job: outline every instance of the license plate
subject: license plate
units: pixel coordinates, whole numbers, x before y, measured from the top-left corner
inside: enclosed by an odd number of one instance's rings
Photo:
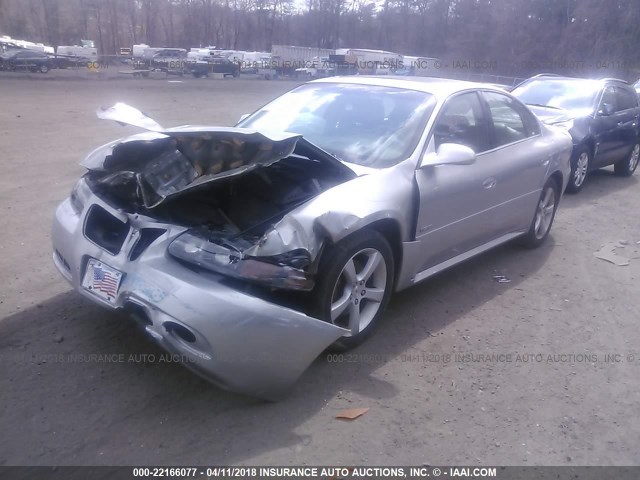
[[[122,279],[122,273],[100,261],[91,258],[88,262],[82,285],[86,289],[90,291],[99,297],[111,303],[115,303],[116,298],[119,286]]]

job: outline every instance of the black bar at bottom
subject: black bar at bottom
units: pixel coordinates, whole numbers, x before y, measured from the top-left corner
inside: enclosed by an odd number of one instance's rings
[[[142,466],[111,467],[107,466],[64,466],[60,467],[48,466],[31,467],[23,466],[0,466],[0,480],[130,480],[163,479],[167,480],[188,479],[216,480],[229,479],[288,479],[292,480],[313,479],[327,480],[376,479],[392,479],[396,478],[441,480],[462,478],[469,479],[526,480],[640,480],[640,466],[617,467],[613,466],[574,467],[564,466],[559,467],[513,466],[506,467],[484,466],[426,466],[369,466],[347,467],[338,466],[292,467],[279,466],[216,467],[188,466],[180,467]]]

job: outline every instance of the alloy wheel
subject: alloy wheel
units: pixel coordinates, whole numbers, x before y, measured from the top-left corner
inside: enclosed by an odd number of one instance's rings
[[[540,200],[536,212],[534,227],[535,235],[538,240],[545,236],[551,225],[555,209],[555,190],[549,185]]]
[[[637,166],[640,159],[640,144],[636,144],[633,149],[630,156],[629,161],[629,172],[633,172]]]
[[[331,320],[333,324],[350,330],[350,334],[345,336],[353,336],[364,330],[372,321],[381,307],[387,285],[387,267],[383,255],[377,250],[373,248],[365,248],[353,255],[346,263],[336,281],[331,300]]]
[[[589,164],[589,156],[587,152],[582,152],[578,158],[576,164],[574,175],[574,185],[579,188],[583,183],[586,177]]]

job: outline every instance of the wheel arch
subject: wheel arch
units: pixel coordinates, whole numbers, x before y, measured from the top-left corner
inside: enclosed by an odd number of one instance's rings
[[[388,218],[375,220],[363,226],[349,235],[338,240],[342,241],[355,233],[364,229],[369,229],[374,230],[382,235],[390,245],[393,256],[394,268],[394,285],[396,284],[403,258],[402,243],[402,237],[400,224],[396,219]]]
[[[590,167],[593,165],[596,151],[596,139],[592,136],[588,136],[575,144],[573,150],[573,157],[576,158],[575,155],[579,148],[583,146],[587,147],[590,155],[591,164]]]
[[[564,183],[564,178],[562,173],[558,170],[555,170],[549,177],[549,179],[554,181],[556,184],[560,193],[561,196],[562,194],[562,190]]]

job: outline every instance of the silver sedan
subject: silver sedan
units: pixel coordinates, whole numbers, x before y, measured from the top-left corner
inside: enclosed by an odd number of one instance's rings
[[[449,267],[513,239],[534,248],[546,240],[570,172],[571,139],[566,132],[541,124],[524,105],[502,90],[486,85],[439,79],[346,77],[318,80],[296,88],[243,119],[236,127],[164,127],[125,103],[97,111],[99,117],[137,126],[146,131],[99,146],[82,163],[88,170],[56,211],[53,229],[53,259],[62,276],[83,295],[106,308],[129,310],[152,338],[191,369],[225,388],[269,399],[278,399],[325,348],[349,349],[362,341],[378,323],[393,291],[403,290]]]

